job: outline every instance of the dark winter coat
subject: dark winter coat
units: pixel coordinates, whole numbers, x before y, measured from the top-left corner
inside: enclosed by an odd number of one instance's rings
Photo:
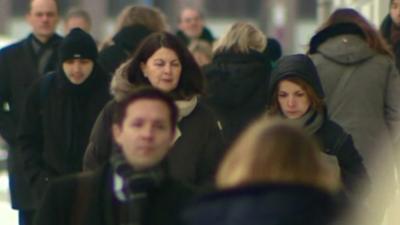
[[[99,113],[106,103],[110,98],[108,91],[109,78],[96,63],[90,76],[81,85],[75,85],[70,82],[60,67],[56,72],[48,75],[32,86],[28,95],[18,134],[18,150],[22,157],[23,161],[24,175],[28,180],[35,193],[35,197],[40,200],[49,180],[62,175],[78,172],[82,170],[82,162],[84,151],[87,145],[91,129]]]
[[[311,57],[316,66],[325,92],[329,117],[342,126],[353,138],[355,146],[362,156],[373,186],[375,197],[382,199],[389,200],[394,188],[394,175],[395,157],[393,144],[400,140],[400,103],[399,99],[400,93],[400,77],[393,61],[389,56],[381,54],[370,48],[359,28],[352,24],[341,24],[323,29],[311,39],[310,49]],[[344,85],[339,85],[342,77],[347,75]]]
[[[117,225],[117,217],[121,203],[115,196],[113,188],[113,178],[110,166],[106,166],[97,170],[63,178],[52,183],[37,214],[35,224],[40,225],[72,225]],[[150,207],[145,216],[146,220],[143,225],[177,225],[181,224],[179,220],[179,213],[186,203],[193,197],[194,193],[192,189],[185,185],[172,179],[167,178],[158,189],[148,194]]]
[[[182,135],[175,143],[167,157],[167,163],[171,176],[177,179],[196,185],[201,185],[212,182],[218,164],[222,156],[223,148],[222,137],[216,120],[210,110],[204,105],[199,103],[194,110],[189,116],[183,118],[178,124],[180,130]],[[112,140],[111,128],[112,122],[112,115],[116,102],[111,100],[106,106],[98,117],[91,134],[90,141],[85,154],[84,161],[84,169],[94,169],[109,161],[113,147],[115,148],[115,144]]]
[[[277,39],[273,38],[267,38],[267,45],[263,53],[267,59],[267,60],[273,62],[271,63],[275,63],[278,59],[280,59],[282,55],[282,49],[281,45]]]
[[[215,40],[214,36],[213,35],[210,30],[206,27],[204,27],[202,32],[199,38],[198,39],[205,41],[211,44],[212,45]],[[183,31],[179,30],[176,33],[176,35],[187,47],[190,43],[190,38],[185,35]]]
[[[29,88],[35,80],[39,79],[44,74],[39,74],[37,58],[32,47],[33,36],[31,33],[27,38],[3,48],[0,51],[0,134],[10,146],[8,161],[8,170],[10,178],[10,187],[12,207],[18,209],[30,209],[33,207],[29,188],[24,176],[20,162],[21,159],[15,150],[17,129],[20,119],[24,102]],[[45,70],[47,72],[54,70],[56,66],[57,56],[55,49],[57,49],[61,41],[61,36],[55,35],[48,41],[49,47],[53,49],[53,54],[50,58]],[[4,109],[7,102],[9,106],[9,110]]]
[[[294,184],[257,184],[220,191],[206,196],[191,204],[183,214],[183,219],[186,225],[241,225],[245,224],[258,225],[322,225],[333,224],[338,210],[333,196],[321,190],[312,187]]]
[[[363,160],[356,147],[354,146],[352,138],[340,125],[331,120],[325,111],[323,116],[321,125],[314,134],[320,144],[323,151],[328,154],[336,157],[341,171],[342,180],[344,184],[347,193],[358,197],[362,192],[360,191],[369,188],[369,178],[363,163]],[[278,87],[280,81],[288,78],[295,77],[302,79],[313,89],[320,98],[324,98],[324,92],[316,69],[310,58],[300,54],[299,57],[293,57],[289,60],[284,60],[278,61],[277,67],[273,72],[271,76],[270,91],[270,98]],[[305,126],[310,125],[314,122],[316,114],[306,122]],[[303,60],[303,56],[307,58],[307,60]]]
[[[131,55],[132,55],[143,39],[153,32],[145,27],[140,25],[136,25],[124,28],[115,35],[112,40],[113,44],[104,48],[99,52],[98,61],[105,71],[111,76],[112,76],[116,69]]]
[[[393,24],[393,22],[390,16],[391,15],[387,15],[382,22],[381,27],[380,25],[380,30],[383,36],[387,42],[391,47],[395,56],[397,69],[400,70],[400,40],[395,43],[392,43],[391,36],[392,35],[391,32]]]
[[[222,52],[215,55],[211,64],[204,67],[204,72],[207,78],[208,84],[207,101],[217,115],[222,124],[224,136],[228,143],[232,142],[235,138],[249,122],[265,111],[268,91],[268,85],[270,77],[270,65],[261,53],[251,50],[248,54],[229,52]]]

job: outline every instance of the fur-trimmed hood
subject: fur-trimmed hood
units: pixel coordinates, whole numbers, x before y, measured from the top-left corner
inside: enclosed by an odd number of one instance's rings
[[[110,87],[110,91],[112,95],[116,101],[120,101],[130,94],[135,90],[136,86],[130,82],[125,71],[126,66],[124,65],[129,62],[129,60],[126,62],[117,69],[112,79]]]

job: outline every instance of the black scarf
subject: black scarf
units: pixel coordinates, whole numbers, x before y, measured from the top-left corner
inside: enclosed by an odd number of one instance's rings
[[[119,224],[134,225],[140,225],[144,224],[146,212],[148,211],[149,203],[149,197],[150,193],[160,187],[165,178],[163,169],[159,166],[140,171],[136,171],[126,160],[122,153],[120,151],[116,151],[111,158],[111,163],[113,171],[113,190],[115,197],[120,201],[119,209],[117,213]]]

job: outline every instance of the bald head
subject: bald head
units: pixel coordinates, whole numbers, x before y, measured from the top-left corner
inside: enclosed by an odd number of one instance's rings
[[[201,34],[203,30],[204,26],[204,23],[202,14],[198,10],[191,8],[186,8],[181,11],[180,18],[179,27],[182,32],[187,36],[190,38],[198,38]]]

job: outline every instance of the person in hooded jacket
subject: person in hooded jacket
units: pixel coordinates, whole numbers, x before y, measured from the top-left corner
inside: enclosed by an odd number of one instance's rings
[[[397,69],[400,69],[400,1],[398,0],[391,0],[390,3],[390,10],[389,14],[385,17],[381,24],[380,29],[380,31],[383,36],[387,42],[391,47],[395,55]]]
[[[172,34],[165,32],[150,34],[138,48],[134,55],[118,69],[111,83],[111,89],[114,99],[107,104],[98,118],[93,128],[90,140],[84,157],[84,169],[92,170],[107,162],[114,152],[112,146],[116,146],[111,137],[111,118],[116,103],[122,100],[128,95],[142,85],[150,85],[165,92],[170,93],[174,98],[179,110],[179,117],[176,135],[172,149],[167,160],[169,171],[174,178],[198,186],[209,185],[212,181],[215,171],[224,149],[224,144],[218,122],[211,110],[199,99],[204,91],[204,76],[188,49]]]
[[[74,28],[65,38],[62,42],[59,49],[59,61],[57,70],[47,75],[32,86],[27,97],[18,134],[18,150],[23,158],[24,173],[35,194],[37,204],[46,190],[48,182],[52,179],[64,175],[78,172],[82,170],[82,161],[85,149],[87,145],[91,129],[99,113],[110,98],[108,91],[109,79],[96,62],[97,52],[96,44],[91,36],[79,28]]]
[[[153,32],[159,32],[167,30],[167,23],[164,14],[156,8],[147,6],[129,5],[123,9],[117,19],[116,31],[112,38],[107,40],[101,45],[98,60],[99,63],[108,74],[112,76],[117,68],[132,55],[143,39]]]
[[[400,77],[390,50],[380,34],[363,16],[353,9],[338,9],[333,13],[311,39],[309,53],[317,68],[325,94],[329,117],[342,126],[353,138],[355,146],[363,158],[368,173],[371,179],[371,191],[368,199],[370,207],[374,208],[375,219],[370,218],[371,222],[375,220],[375,224],[379,224],[383,217],[385,209],[393,197],[396,188],[395,169],[399,161],[398,153],[393,146],[400,141],[400,102],[398,98],[400,94]]]
[[[237,22],[231,26],[227,33],[215,44],[213,62],[203,68],[206,75],[208,83],[207,101],[216,113],[222,123],[224,137],[230,144],[246,125],[253,119],[265,111],[268,89],[268,83],[270,75],[270,66],[262,52],[263,52],[266,46],[266,37],[260,30],[251,24],[246,22]]]
[[[326,108],[323,101],[324,93],[317,71],[314,64],[308,56],[300,54],[283,57],[277,64],[271,76],[269,91],[269,101],[268,114],[272,116],[277,116],[287,119],[289,123],[297,124],[303,127],[307,133],[316,136],[323,152],[332,157],[333,162],[340,168],[344,189],[345,199],[349,198],[352,204],[358,205],[362,203],[364,191],[368,191],[369,179],[362,158],[353,143],[352,136],[345,132],[341,126],[329,119]]]
[[[257,120],[243,133],[228,151],[219,168],[216,178],[219,191],[198,198],[187,207],[182,216],[184,222],[188,225],[241,225],[245,224],[260,225],[268,224],[281,225],[324,225],[333,224],[338,218],[340,205],[336,203],[336,195],[340,187],[339,174],[332,164],[327,163],[320,153],[319,146],[312,137],[304,133],[301,128],[280,120],[276,120],[266,117]]]

